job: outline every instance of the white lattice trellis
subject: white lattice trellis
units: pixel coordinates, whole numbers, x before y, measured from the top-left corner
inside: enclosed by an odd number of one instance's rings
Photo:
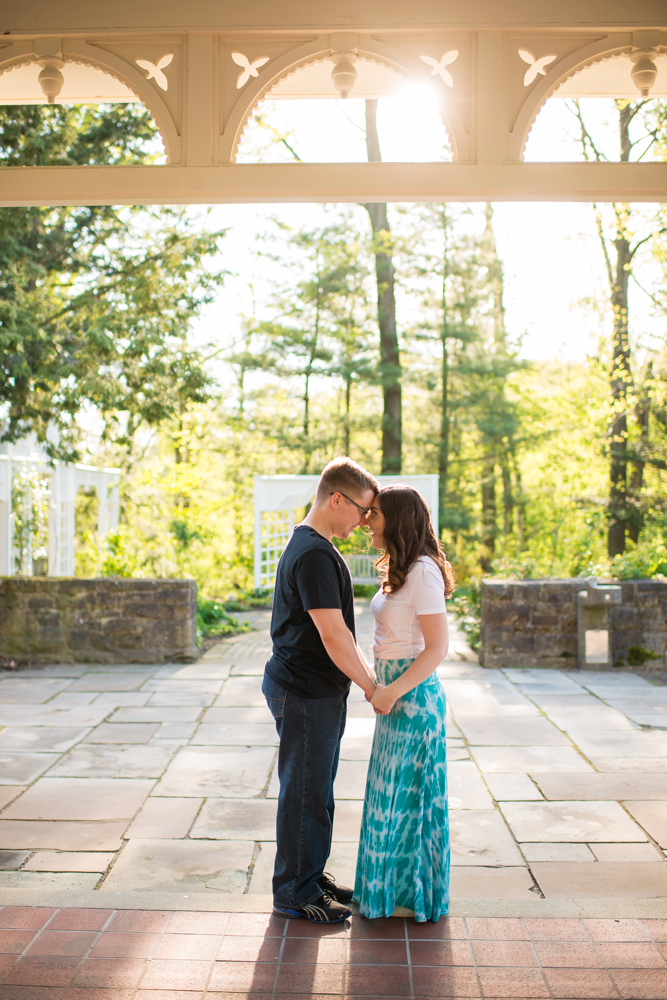
[[[273,587],[278,561],[294,527],[296,510],[306,505],[314,498],[319,476],[301,476],[280,475],[272,476],[254,477],[254,585],[256,589]],[[438,497],[439,477],[435,475],[417,476],[377,476],[382,487],[394,483],[402,483],[413,486],[420,491],[428,503],[434,528],[438,532]],[[365,554],[355,554],[347,557],[354,583],[375,583],[374,556]]]
[[[0,445],[0,576],[12,576],[15,571],[15,555],[13,541],[12,484],[15,471],[26,464],[49,477],[49,531],[48,576],[74,576],[75,506],[76,495],[80,487],[94,488],[98,498],[98,534],[101,538],[117,527],[119,516],[119,492],[120,470],[113,468],[102,469],[82,464],[50,463],[44,450],[32,436],[13,445],[6,443]]]

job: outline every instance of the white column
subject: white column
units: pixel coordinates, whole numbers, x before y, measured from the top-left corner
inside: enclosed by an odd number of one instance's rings
[[[210,166],[213,162],[213,101],[214,79],[213,36],[209,34],[190,34],[188,38],[187,53],[187,112],[185,132],[185,161],[188,166]]]
[[[49,517],[48,540],[48,576],[53,577],[58,575],[58,556],[59,550],[58,527],[58,489],[59,485],[57,473],[55,469],[49,477]]]
[[[254,588],[259,591],[262,587],[262,574],[261,570],[262,564],[262,503],[263,491],[261,477],[254,477],[253,482],[254,504]]]
[[[11,576],[13,568],[12,563],[12,462],[10,456],[0,456],[0,576]]]
[[[476,164],[481,165],[501,165],[505,159],[505,149],[507,130],[506,88],[505,71],[503,56],[503,34],[499,31],[480,31],[477,36],[476,127]]]

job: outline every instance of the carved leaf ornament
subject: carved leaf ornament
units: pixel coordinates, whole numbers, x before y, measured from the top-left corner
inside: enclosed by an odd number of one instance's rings
[[[446,67],[455,61],[459,54],[458,50],[450,50],[443,55],[439,61],[429,55],[421,55],[421,60],[431,67],[431,75],[440,76],[444,83],[453,88],[454,85],[452,76]]]
[[[525,87],[529,86],[536,79],[538,75],[546,75],[546,66],[557,58],[557,54],[549,54],[541,56],[538,60],[530,50],[524,49],[519,49],[518,53],[520,57],[524,62],[529,64],[529,68],[525,73],[523,82]]]
[[[140,67],[147,72],[147,80],[155,79],[156,84],[164,91],[168,91],[168,81],[165,75],[162,71],[166,67],[173,61],[173,53],[162,56],[158,61],[156,65],[148,60],[136,59],[135,61]]]
[[[261,57],[256,59],[251,63],[245,54],[236,52],[232,52],[231,56],[233,60],[238,66],[242,67],[242,72],[237,76],[236,88],[240,89],[249,81],[250,77],[257,77],[259,69],[269,61],[270,57]]]

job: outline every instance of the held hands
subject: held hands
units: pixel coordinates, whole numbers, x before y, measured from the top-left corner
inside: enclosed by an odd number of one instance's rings
[[[382,684],[378,684],[372,697],[370,700],[376,714],[383,715],[389,714],[395,703],[396,699],[389,687]]]

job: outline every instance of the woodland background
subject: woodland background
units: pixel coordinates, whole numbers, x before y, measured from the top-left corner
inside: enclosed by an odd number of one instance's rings
[[[252,475],[316,472],[333,456],[347,453],[376,473],[439,473],[441,537],[468,599],[482,574],[526,577],[612,575],[621,578],[667,574],[667,340],[633,326],[632,288],[642,287],[664,331],[667,314],[667,213],[664,206],[597,205],[592,213],[608,287],[583,304],[601,335],[585,361],[526,361],[505,325],[503,264],[496,245],[493,205],[313,206],[306,226],[294,229],[277,212],[253,247],[259,277],[247,279],[252,305],[230,336],[221,314],[219,341],[204,344],[191,331],[234,270],[225,253],[225,231],[213,228],[205,213],[169,208],[0,209],[0,413],[5,441],[35,432],[56,456],[123,468],[121,526],[100,552],[94,532],[96,499],[82,492],[77,499],[77,575],[194,576],[204,597],[242,603],[252,597]],[[0,107],[0,165],[157,162],[162,153],[150,115],[138,105]],[[586,101],[568,103],[581,159],[666,159],[667,102],[607,100],[607,137],[603,142],[588,122]],[[260,159],[299,159],[299,143],[269,106],[257,111],[246,138],[245,155]],[[31,533],[36,554],[44,547],[47,497],[42,482],[27,475],[15,482],[15,534],[20,548]],[[368,159],[381,158],[375,102],[367,101],[364,142]],[[344,548],[364,551],[368,541],[358,533]]]

